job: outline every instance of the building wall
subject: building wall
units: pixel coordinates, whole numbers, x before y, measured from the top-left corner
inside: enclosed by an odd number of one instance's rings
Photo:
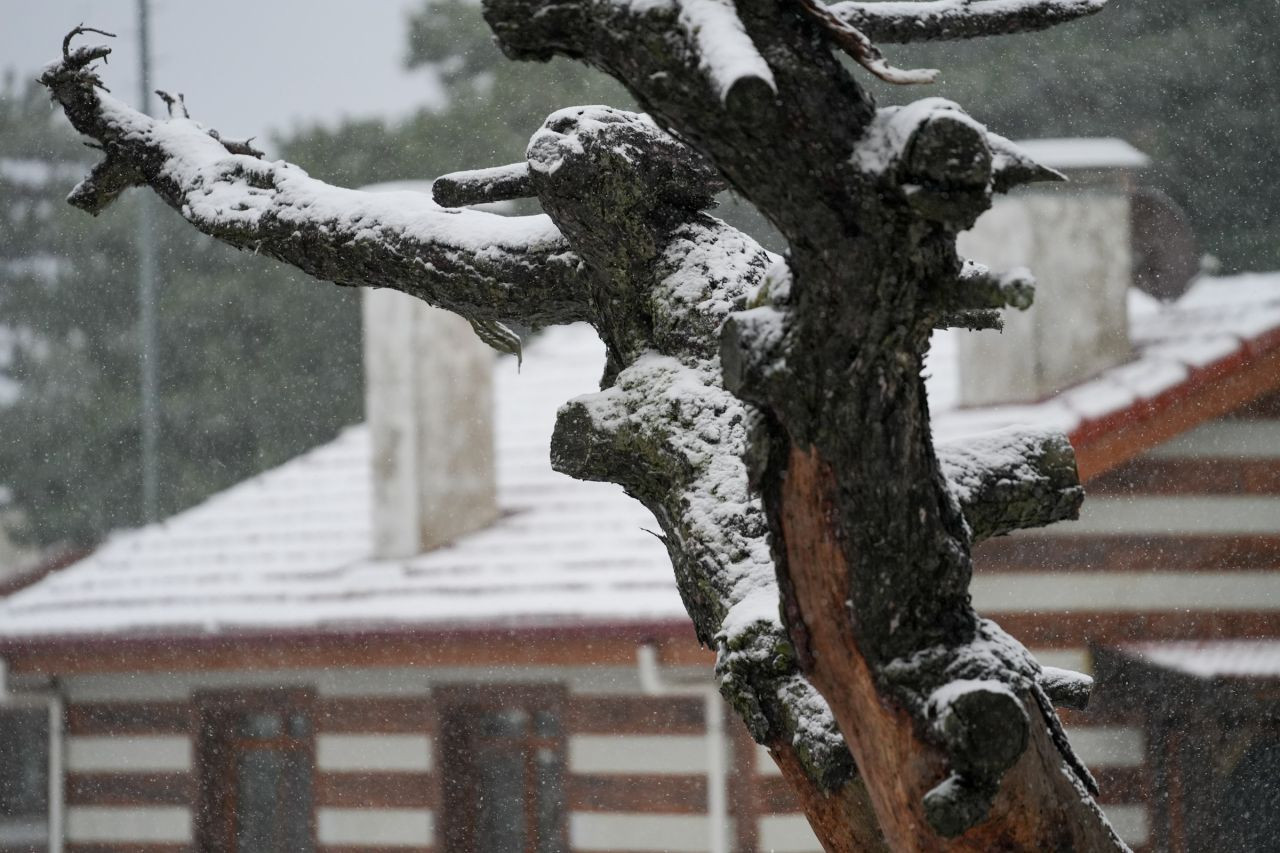
[[[986,542],[975,551],[974,605],[1039,654],[1041,662],[1092,671],[1090,648],[1134,641],[1280,637],[1280,394],[1194,429],[1085,484],[1087,496],[1080,520]],[[1099,781],[1103,806],[1126,841],[1162,850],[1167,828],[1156,825],[1166,793],[1154,780],[1152,756],[1165,747],[1150,741],[1140,709],[1098,684],[1094,704],[1099,710],[1064,714],[1072,740]]]
[[[432,850],[439,840],[440,764],[436,694],[465,684],[490,689],[495,685],[559,684],[564,686],[567,823],[571,850],[706,850],[709,831],[706,813],[708,763],[703,701],[697,697],[645,697],[634,670],[543,668],[519,670],[376,670],[179,673],[72,677],[66,681],[67,839],[71,852],[143,850],[153,853],[187,850],[194,840],[199,786],[197,759],[198,706],[192,698],[201,691],[233,687],[244,690],[285,685],[314,688],[316,830],[321,850]],[[764,821],[767,837],[792,840],[785,849],[804,849],[806,830]],[[754,748],[744,752],[740,735],[728,748],[744,761],[755,761]]]
[[[708,838],[705,722],[700,698],[646,697],[633,667],[538,667],[519,669],[431,668],[223,671],[72,676],[61,683],[66,697],[66,835],[71,853],[126,851],[158,853],[191,849],[199,797],[196,694],[210,690],[294,686],[314,690],[316,828],[322,851],[439,850],[441,786],[438,697],[462,685],[561,685],[564,693],[567,823],[571,849],[579,851],[706,851]],[[1280,636],[1280,401],[1278,396],[1188,433],[1089,483],[1090,496],[1081,521],[986,542],[977,551],[974,604],[1029,646],[1043,663],[1089,672],[1092,648],[1136,640]],[[1166,828],[1155,825],[1163,792],[1150,775],[1161,744],[1151,742],[1139,716],[1122,701],[1102,701],[1097,711],[1064,714],[1071,740],[1100,783],[1102,804],[1121,836],[1138,849],[1161,849]],[[731,835],[740,850],[817,851],[819,847],[767,753],[750,744],[737,720],[729,719]]]
[[[543,668],[513,671],[423,670],[271,671],[75,677],[66,681],[66,839],[70,853],[125,851],[168,853],[193,849],[200,780],[197,755],[199,709],[193,698],[199,691],[287,686],[314,688],[316,834],[322,851],[437,850],[440,841],[441,751],[435,692],[467,685],[488,689],[497,684],[559,684],[565,687],[567,825],[570,849],[579,851],[707,851],[707,750],[701,699],[643,696],[634,672],[619,669],[585,670]],[[741,725],[729,715],[731,836],[738,850],[814,853],[821,850],[767,751],[752,744]],[[1142,732],[1133,726],[1079,721],[1070,732],[1082,756],[1110,791],[1120,783],[1141,792]],[[1147,836],[1144,815],[1131,803],[1104,797],[1106,809],[1123,836],[1138,844]],[[1079,667],[1085,660],[1070,649],[1044,651],[1041,658]]]

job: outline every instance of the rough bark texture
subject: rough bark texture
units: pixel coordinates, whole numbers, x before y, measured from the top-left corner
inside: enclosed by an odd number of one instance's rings
[[[1008,433],[937,451],[932,444],[921,366],[933,327],[990,325],[1003,307],[1026,307],[1032,291],[1026,274],[997,275],[955,256],[955,234],[973,223],[997,190],[1056,176],[943,100],[881,110],[832,54],[831,29],[790,0],[683,0],[631,5],[613,0],[486,0],[484,10],[505,52],[518,59],[574,56],[614,74],[651,110],[652,118],[598,106],[560,110],[532,137],[526,164],[447,176],[435,190],[444,203],[465,204],[535,195],[547,215],[508,218],[440,207],[418,193],[372,195],[327,187],[285,163],[266,163],[186,117],[152,121],[102,94],[93,65],[106,48],[72,48],[41,77],[77,129],[103,148],[103,163],[72,193],[71,202],[97,214],[128,186],[147,185],[205,233],[339,283],[395,287],[466,316],[495,347],[519,349],[503,322],[593,322],[609,352],[601,391],[566,403],[553,436],[553,463],[571,476],[618,482],[656,514],[699,639],[717,649],[720,688],[758,741],[769,746],[827,850],[1122,850],[1088,793],[1094,783],[1069,750],[1049,696],[1080,702],[1088,686],[1067,674],[1045,673],[1024,649],[969,606],[970,546],[977,539],[1075,515],[1081,496],[1070,447],[1060,435]],[[1097,8],[1096,2],[922,4],[916,26],[941,38],[1035,29]],[[776,224],[791,246],[785,261],[706,213],[727,180]],[[887,4],[856,19],[871,32],[893,30]],[[975,24],[970,17],[1015,6],[1019,14]]]

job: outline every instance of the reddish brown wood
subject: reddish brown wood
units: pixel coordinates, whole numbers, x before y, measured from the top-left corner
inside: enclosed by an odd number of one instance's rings
[[[975,570],[979,573],[1042,571],[1076,571],[1159,572],[1274,570],[1280,568],[1280,536],[1191,535],[1109,535],[1087,536],[1063,535],[1021,535],[987,540],[974,547]]]
[[[339,845],[320,845],[315,849],[320,853],[431,853],[435,848],[428,846],[403,845],[391,846],[369,846],[361,845],[357,846]]]
[[[1119,412],[1083,424],[1071,433],[1071,441],[1076,450],[1078,469],[1082,481],[1087,481],[1200,424],[1232,412],[1280,389],[1280,334],[1271,333],[1246,345],[1243,349],[1191,374],[1186,381],[1153,399],[1141,401]]]
[[[1151,798],[1149,771],[1147,767],[1104,767],[1091,770],[1099,786],[1099,801],[1106,804],[1147,803]]]
[[[562,769],[565,765],[564,703],[568,694],[563,685],[545,684],[448,685],[432,691],[440,731],[442,794],[439,801],[442,821],[439,832],[441,843],[449,850],[470,850],[476,848],[480,827],[477,819],[485,792],[477,763],[483,755],[498,751],[519,758],[523,780],[524,849],[530,853],[548,846],[567,846],[565,821],[551,830],[554,836],[539,838],[538,802],[539,790],[537,769],[540,755],[549,751]],[[505,713],[520,711],[526,715],[523,731],[500,735],[479,724],[487,713]],[[537,716],[545,713],[560,721],[560,725],[538,730]],[[569,778],[563,779],[567,790]]]
[[[1280,496],[1280,459],[1139,457],[1092,480],[1088,489],[1090,496],[1131,495],[1180,496],[1199,495],[1237,495]]]
[[[575,696],[569,698],[566,708],[566,726],[573,732],[587,734],[666,734],[699,735],[705,732],[702,701],[693,698],[677,697],[652,698],[628,696]]]
[[[662,666],[712,666],[715,654],[698,644],[691,624],[687,620],[629,625],[549,626],[517,629],[433,630],[402,629],[379,632],[339,633],[328,632],[244,633],[233,636],[77,637],[9,639],[0,642],[0,651],[15,674],[68,675],[95,672],[150,672],[404,666],[432,667],[635,666],[637,645],[655,644]]]
[[[86,844],[70,841],[63,849],[68,853],[195,853],[195,849],[188,844],[141,844],[136,841],[121,841],[115,844]]]
[[[762,812],[769,814],[784,814],[798,812],[801,808],[791,784],[783,777],[762,777],[759,781],[759,798]]]
[[[1005,630],[1031,648],[1074,647],[1123,643],[1140,639],[1144,641],[1267,638],[1280,636],[1280,612],[1270,611],[1224,611],[1100,612],[986,613]]]
[[[314,707],[314,721],[317,731],[335,733],[429,733],[433,731],[434,719],[430,701],[426,698],[359,697],[355,698],[327,698],[319,700]]]
[[[1247,405],[1231,413],[1228,417],[1236,419],[1280,420],[1280,392],[1266,394],[1256,399]]]
[[[65,789],[66,803],[72,805],[195,805],[198,787],[196,776],[188,773],[73,773],[66,776]]]
[[[734,850],[738,853],[755,853],[758,846],[758,819],[760,814],[759,793],[759,778],[756,767],[757,747],[746,726],[736,714],[726,713],[726,725],[730,735],[732,747],[731,769],[728,781],[729,808],[734,819]]]
[[[788,743],[771,744],[769,750],[785,781],[792,788],[797,803],[827,853],[878,853],[889,849],[878,829],[878,821],[866,788],[861,779],[855,779],[835,792],[825,792],[816,787],[807,777],[794,747]]]
[[[570,811],[693,814],[705,814],[707,810],[707,788],[705,776],[673,775],[573,775],[567,778],[567,803]]]
[[[314,798],[316,806],[376,808],[436,808],[438,788],[429,773],[381,772],[362,772],[318,772],[315,776]]]
[[[194,730],[197,717],[194,704],[181,702],[100,702],[68,705],[65,710],[65,723],[68,735],[104,735],[188,733]]]
[[[987,819],[953,840],[941,838],[924,821],[923,796],[947,775],[947,762],[934,746],[923,741],[910,715],[877,692],[875,678],[854,640],[849,619],[845,584],[850,574],[835,528],[835,477],[816,452],[792,448],[781,492],[781,520],[789,576],[800,616],[809,633],[813,660],[810,677],[828,701],[861,771],[879,824],[890,848],[896,851],[976,851],[1114,850],[1117,844],[1100,812],[1074,785],[1043,721],[1033,712],[1029,746],[1004,777]],[[839,837],[822,829],[818,836],[827,844]],[[780,760],[785,776],[792,781],[796,772]],[[1025,707],[1037,707],[1024,696]]]

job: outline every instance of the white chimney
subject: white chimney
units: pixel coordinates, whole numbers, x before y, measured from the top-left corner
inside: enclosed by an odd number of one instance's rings
[[[396,291],[365,289],[363,298],[366,411],[373,449],[373,523],[375,556],[382,558],[403,558],[420,554],[489,525],[497,516],[492,413],[494,352],[479,341],[466,320]]]
[[[958,242],[961,255],[998,271],[1027,266],[1037,281],[1034,305],[1027,311],[1006,310],[1004,331],[967,332],[959,336],[960,404],[968,406],[1037,401],[1131,357],[1128,334],[1127,291],[1133,279],[1130,214],[1131,172],[1149,162],[1146,156],[1119,139],[1063,139],[1018,143],[1040,163],[1067,173],[1071,183],[1041,185],[999,199]]]

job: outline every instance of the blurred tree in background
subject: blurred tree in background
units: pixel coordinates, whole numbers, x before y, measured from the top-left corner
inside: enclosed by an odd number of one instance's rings
[[[939,84],[924,90],[878,90],[882,103],[935,95],[984,106],[979,119],[1007,137],[1120,135],[1155,158],[1142,182],[1162,188],[1188,210],[1203,245],[1230,269],[1279,269],[1280,153],[1273,141],[1280,108],[1280,37],[1272,3],[1208,4],[1190,0],[1115,0],[1101,16],[1022,38],[890,48],[893,61],[944,69]],[[0,93],[0,326],[17,333],[16,346],[0,341],[0,370],[19,382],[17,400],[4,406],[7,386],[0,383],[0,479],[27,520],[21,532],[33,541],[91,543],[111,529],[140,522],[140,483],[134,243],[129,215],[90,220],[61,201],[86,170],[87,156],[59,126],[43,93],[8,83]],[[162,396],[161,510],[166,515],[331,437],[341,426],[362,419],[358,300],[355,292],[306,286],[295,272],[250,262],[194,233],[165,210],[156,214],[161,264],[159,364]],[[306,128],[275,141],[281,155],[325,180],[352,186],[414,178],[520,160],[532,131],[556,108],[593,102],[634,109],[634,101],[611,78],[562,59],[542,65],[508,62],[498,51],[475,3],[444,0],[426,4],[408,20],[408,67],[434,67],[447,87],[448,103],[442,110],[419,109],[398,121],[364,120]],[[746,206],[728,199],[720,214],[769,245],[768,227]],[[155,202],[131,192],[125,204]]]
[[[1280,25],[1276,2],[1204,2],[1200,0],[1112,0],[1102,13],[1071,25],[1017,38],[886,47],[895,63],[943,69],[930,94],[981,106],[975,117],[997,132],[1012,138],[1071,136],[1117,136],[1150,154],[1155,162],[1139,176],[1142,184],[1163,189],[1188,212],[1203,250],[1217,256],[1228,271],[1280,269],[1280,148],[1274,141],[1280,125]],[[923,97],[922,91],[886,90],[882,85],[875,94],[885,104]]]
[[[459,0],[426,3],[408,22],[408,46],[405,61],[408,68],[434,67],[445,85],[449,103],[439,111],[421,110],[404,120],[390,123],[374,120],[348,122],[334,129],[315,126],[281,142],[283,158],[301,165],[318,178],[349,186],[408,179],[428,179],[442,173],[521,161],[530,137],[552,111],[569,106],[598,103],[634,109],[634,102],[616,81],[581,64],[559,59],[543,64],[509,62],[495,46],[478,4]]]
[[[10,381],[7,405],[0,405],[0,480],[18,513],[14,538],[40,544],[90,544],[114,528],[141,522],[136,265],[132,215],[90,219],[63,201],[88,168],[87,151],[56,121],[45,92],[10,81],[0,91],[0,322],[10,339],[0,369]],[[160,509],[166,515],[333,436],[341,425],[361,419],[359,303],[355,291],[316,288],[283,266],[265,266],[195,233],[166,209],[155,215],[158,252],[158,372],[161,398]],[[130,192],[122,204],[156,203],[148,194]]]

